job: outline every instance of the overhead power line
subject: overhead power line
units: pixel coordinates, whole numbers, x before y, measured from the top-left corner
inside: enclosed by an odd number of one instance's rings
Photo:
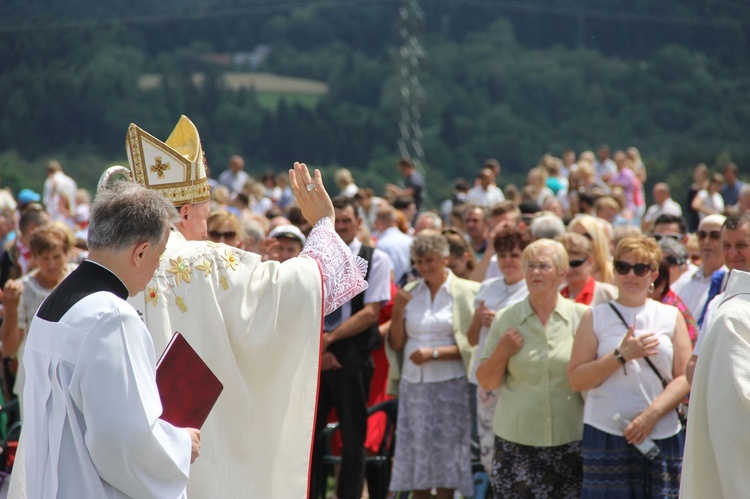
[[[188,5],[180,5],[178,10],[156,13],[140,13],[132,15],[115,15],[77,19],[65,19],[63,10],[53,19],[48,18],[51,9],[46,6],[37,19],[10,15],[6,12],[0,21],[0,33],[64,29],[76,29],[125,24],[151,24],[172,21],[210,19],[232,17],[245,17],[292,10],[300,7],[325,9],[336,8],[353,8],[382,5],[388,3],[399,3],[399,0],[311,0],[286,3],[272,2],[241,6],[223,7],[213,7],[209,9],[192,8]],[[750,28],[750,19],[691,17],[641,13],[623,10],[604,10],[574,6],[543,5],[525,2],[509,2],[498,0],[423,0],[423,4],[442,5],[457,5],[463,7],[478,7],[494,9],[499,11],[550,14],[564,17],[583,18],[639,23],[649,23],[692,27],[741,28]],[[153,6],[159,6],[158,2]]]

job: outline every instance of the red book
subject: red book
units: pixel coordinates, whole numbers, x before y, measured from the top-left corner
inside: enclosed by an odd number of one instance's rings
[[[223,389],[223,385],[180,333],[176,332],[170,341],[156,366],[156,381],[163,408],[161,419],[168,422],[177,427],[200,429],[217,400]]]

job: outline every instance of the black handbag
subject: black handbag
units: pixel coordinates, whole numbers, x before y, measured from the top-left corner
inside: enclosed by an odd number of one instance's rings
[[[643,359],[653,371],[659,379],[664,389],[668,384],[668,383],[656,367],[648,357],[643,357]],[[686,422],[687,418],[684,411],[682,402],[675,410],[679,420],[683,427],[686,427]],[[608,302],[609,305],[627,329],[630,328],[619,310],[614,306],[612,302]]]

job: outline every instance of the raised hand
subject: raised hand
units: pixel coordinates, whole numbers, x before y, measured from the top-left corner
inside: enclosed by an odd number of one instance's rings
[[[496,311],[486,307],[484,300],[481,300],[475,311],[475,317],[479,316],[478,317],[483,327],[490,327],[491,324],[496,314]]]
[[[400,288],[394,298],[394,308],[401,312],[403,311],[407,303],[412,299],[412,295],[408,292]]]
[[[294,162],[294,168],[289,170],[290,187],[296,198],[305,219],[314,225],[321,219],[328,216],[335,223],[335,214],[331,199],[324,187],[320,171],[316,169],[314,173],[314,180],[311,176],[307,167],[304,163]]]

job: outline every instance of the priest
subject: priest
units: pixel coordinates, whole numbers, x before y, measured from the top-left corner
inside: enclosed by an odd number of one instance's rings
[[[196,429],[177,428],[159,419],[162,409],[155,381],[155,355],[150,334],[126,298],[142,290],[153,275],[168,239],[170,221],[175,216],[172,206],[156,193],[128,182],[121,182],[116,187],[98,195],[93,207],[88,234],[89,257],[54,290],[44,302],[31,322],[23,359],[27,376],[24,394],[25,481],[28,497],[110,497],[175,498],[184,496],[191,462],[198,456],[201,433]]]
[[[126,138],[132,178],[163,195],[173,203],[179,215],[157,271],[144,292],[131,300],[151,331],[157,353],[163,350],[175,331],[181,332],[224,385],[223,393],[202,428],[203,440],[202,457],[192,469],[187,491],[191,499],[230,497],[298,499],[307,496],[321,348],[322,317],[365,289],[366,262],[354,256],[334,230],[334,209],[317,170],[313,179],[305,165],[296,163],[290,173],[290,185],[305,218],[314,226],[300,256],[282,262],[261,262],[260,256],[206,240],[209,193],[203,154],[197,128],[184,115],[164,143],[132,123]]]

